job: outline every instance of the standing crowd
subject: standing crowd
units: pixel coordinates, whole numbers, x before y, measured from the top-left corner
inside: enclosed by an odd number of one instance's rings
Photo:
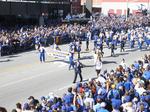
[[[101,73],[101,68],[102,66],[101,59],[104,53],[103,51],[104,45],[111,50],[111,56],[115,56],[115,51],[120,45],[120,52],[124,52],[126,43],[127,43],[131,49],[137,47],[136,42],[138,45],[138,49],[142,51],[142,49],[149,49],[150,45],[150,28],[148,25],[150,21],[149,15],[145,16],[142,15],[130,16],[127,21],[124,17],[111,15],[112,16],[100,16],[94,18],[88,23],[84,25],[76,24],[65,24],[53,27],[43,27],[23,28],[13,31],[6,30],[2,29],[0,33],[1,52],[3,46],[12,46],[15,52],[18,46],[22,51],[22,46],[26,46],[25,42],[32,39],[31,44],[38,47],[41,55],[40,61],[45,61],[44,52],[45,54],[44,48],[40,47],[41,46],[49,45],[48,38],[53,40],[53,43],[58,45],[63,40],[66,42],[71,42],[69,49],[69,60],[70,64],[69,69],[74,68],[75,72],[74,84],[76,80],[78,74],[80,77],[80,82],[75,84],[77,86],[68,88],[68,90],[61,98],[51,93],[47,96],[42,96],[40,100],[37,99],[32,96],[29,97],[26,103],[23,104],[19,103],[16,104],[16,108],[11,111],[14,112],[149,112],[150,110],[150,54],[146,54],[142,59],[136,61],[131,65],[126,65],[124,58],[119,66],[115,69],[109,72],[105,69],[104,73]],[[93,39],[93,49],[95,50],[95,54],[97,54],[95,62],[96,66],[97,78],[95,79],[91,79],[86,82],[81,82],[83,81],[81,73],[82,72],[81,68],[84,66],[78,61],[80,60],[74,62],[74,53],[78,51],[78,59],[80,59],[81,45],[81,40],[86,40],[86,50],[89,51],[89,41]],[[13,38],[17,40],[16,42],[12,42]],[[10,52],[13,50],[11,48]]]
[[[109,72],[106,70],[95,79],[89,79],[89,81],[76,83],[74,87],[69,87],[67,92],[61,97],[59,97],[51,93],[47,96],[42,96],[40,100],[35,99],[33,96],[30,96],[27,101],[27,102],[23,104],[19,103],[16,104],[16,108],[11,111],[14,112],[149,112],[150,110],[150,55],[146,55],[142,58],[136,61],[131,65],[127,65],[124,59],[116,69],[112,70]]]
[[[41,44],[45,46],[52,45],[53,43],[58,44],[62,44],[71,42],[75,40],[75,41],[80,40],[85,40],[87,44],[87,51],[88,49],[89,40],[94,40],[94,44],[99,46],[98,47],[102,50],[103,49],[102,42],[106,42],[107,46],[110,46],[110,43],[117,45],[119,41],[120,42],[122,47],[124,46],[124,40],[128,39],[129,40],[131,41],[131,47],[134,47],[134,43],[136,39],[139,43],[139,46],[141,50],[142,48],[142,43],[145,42],[148,47],[150,44],[149,27],[148,27],[150,23],[150,15],[144,16],[146,15],[133,15],[128,18],[128,20],[123,16],[116,16],[112,15],[110,16],[106,16],[100,15],[102,16],[95,17],[90,21],[86,24],[63,24],[52,26],[40,26],[42,27],[34,26],[24,26],[6,27],[0,26],[0,47],[1,55],[7,55],[16,53],[32,49],[36,46],[37,48]],[[114,54],[112,49],[112,55]],[[112,47],[113,49],[113,44]]]

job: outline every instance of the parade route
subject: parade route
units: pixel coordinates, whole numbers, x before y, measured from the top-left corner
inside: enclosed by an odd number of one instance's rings
[[[32,95],[39,99],[42,95],[47,95],[51,92],[59,96],[62,96],[64,92],[66,92],[67,88],[73,85],[72,80],[73,82],[74,72],[73,70],[68,71],[68,62],[57,58],[55,58],[48,56],[46,58],[46,62],[44,63],[40,63],[38,55],[38,51],[29,51],[31,52],[27,52],[13,55],[9,56],[0,57],[0,106],[8,108],[8,112],[16,106],[14,105],[18,102],[27,102],[27,98]],[[140,51],[136,48],[131,50],[127,47],[125,52],[120,53],[120,49],[119,47],[116,51],[115,49],[116,56],[111,58],[110,53],[110,49],[106,48],[104,48],[104,52],[103,65],[102,72],[106,69],[109,71],[114,68],[118,65],[120,64],[122,58],[124,58],[125,59],[127,64],[129,65],[135,61],[135,60],[142,59],[140,58],[146,54],[150,54],[150,50],[146,50]],[[92,51],[93,45],[93,43],[90,43],[90,52],[85,52],[85,45],[84,41],[82,47],[81,62],[85,65],[86,65],[83,69],[83,80],[86,81],[90,78],[92,78],[96,77],[96,73],[95,71]],[[69,47],[69,45],[61,45],[60,48],[64,51],[68,51]]]

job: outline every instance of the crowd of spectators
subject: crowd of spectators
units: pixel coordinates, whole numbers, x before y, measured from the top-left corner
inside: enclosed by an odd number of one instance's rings
[[[126,18],[126,16],[119,16],[113,15],[105,16],[101,16],[95,17],[97,18],[93,20],[95,21],[93,21],[95,25],[97,25],[98,28],[104,28],[116,30],[120,31],[123,30],[131,29],[141,26],[146,26],[148,25],[150,20],[149,17],[150,15],[145,16],[140,14],[136,15],[130,15],[130,17]]]
[[[14,112],[72,112],[132,112],[150,112],[150,54],[146,54],[142,59],[136,61],[131,65],[127,65],[124,60],[116,69],[109,72],[106,70],[95,79],[91,79],[86,82],[78,83],[73,87],[68,88],[68,90],[61,98],[51,93],[47,96],[42,96],[40,100],[37,99],[32,96],[29,97],[27,102],[22,104],[23,103],[17,103],[16,108],[11,111]],[[32,48],[36,45],[42,44],[45,45],[53,44],[54,40],[58,44],[67,42],[75,39],[76,38],[80,38],[84,40],[86,31],[90,30],[93,36],[96,32],[100,32],[106,29],[114,31],[120,31],[118,32],[131,30],[138,27],[144,27],[148,26],[150,19],[149,15],[146,16],[142,15],[132,15],[127,19],[122,16],[113,16],[115,15],[106,16],[100,15],[102,16],[95,17],[90,21],[86,24],[83,25],[79,24],[65,24],[54,26],[42,26],[38,27],[36,26],[27,26],[11,28],[5,28],[1,27],[0,32],[0,45],[1,49],[5,48],[8,54],[15,53],[26,50]]]
[[[22,51],[26,51],[26,50],[34,48],[35,44],[37,44],[41,43],[45,45],[53,44],[54,41],[57,41],[57,43],[66,43],[76,38],[81,38],[82,41],[83,39],[84,41],[87,30],[90,30],[92,34],[92,37],[96,32],[100,32],[105,30],[107,29],[115,31],[113,32],[119,31],[121,32],[122,30],[126,31],[129,29],[133,29],[137,27],[145,27],[149,25],[150,21],[150,15],[145,16],[145,15],[132,15],[127,19],[123,16],[117,16],[113,15],[105,16],[101,15],[97,17],[93,17],[87,24],[71,24],[67,23],[53,26],[17,26],[9,28],[7,27],[0,27],[0,48],[4,53],[1,54],[11,54]]]
[[[59,97],[51,93],[47,96],[42,96],[40,100],[35,99],[32,95],[29,97],[27,102],[22,105],[21,103],[17,103],[16,105],[16,109],[13,109],[12,112],[149,112],[150,110],[150,55],[145,55],[145,56],[137,61],[135,61],[132,65],[128,65],[126,64],[124,59],[116,69],[109,72],[106,70],[95,79],[89,79],[89,81],[80,83],[76,83],[74,87],[69,87],[67,92],[61,97]]]

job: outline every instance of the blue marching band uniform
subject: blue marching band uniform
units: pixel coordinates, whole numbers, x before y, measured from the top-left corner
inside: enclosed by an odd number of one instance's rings
[[[40,62],[45,62],[45,54],[46,52],[44,47],[42,46],[41,45],[39,49],[40,57]]]
[[[146,48],[150,47],[150,33],[146,33],[145,37],[144,35],[144,40],[146,44]]]
[[[150,32],[142,29],[143,30],[139,29],[137,31],[135,30],[130,31],[132,32],[128,32],[127,37],[128,35],[128,40],[130,43],[130,48],[134,48],[135,46],[135,45],[136,40],[138,44],[138,47],[141,51],[143,48],[144,43],[145,44],[147,49],[150,45]]]
[[[130,48],[134,48],[134,43],[135,45],[134,41],[135,43],[135,37],[134,33],[131,33],[130,40]]]
[[[96,48],[100,50],[102,53],[103,51],[103,38],[101,33],[100,36],[97,38],[96,43]]]
[[[109,48],[110,46],[109,45],[110,39],[110,35],[108,31],[106,31],[105,34],[106,39],[105,39],[107,47]]]
[[[72,68],[70,67],[74,68],[74,59],[75,47],[76,47],[75,43],[72,42],[69,47],[69,70]]]
[[[141,51],[144,47],[145,44],[147,49],[148,48],[150,47],[150,31],[146,30],[143,28],[137,28],[133,30],[130,30],[130,29],[125,33],[124,31],[113,33],[115,32],[111,31],[106,30],[103,34],[102,31],[98,37],[98,34],[94,34],[93,39],[94,37],[94,49],[97,49],[102,50],[103,44],[103,39],[101,35],[101,34],[104,35],[105,39],[105,43],[107,47],[111,49],[111,55],[114,55],[114,51],[117,47],[119,43],[120,45],[120,52],[125,51],[124,47],[128,40],[131,49],[134,48],[135,48],[135,43],[137,42],[138,47]]]

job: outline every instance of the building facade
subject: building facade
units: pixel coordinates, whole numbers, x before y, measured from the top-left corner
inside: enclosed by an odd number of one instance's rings
[[[70,0],[63,0],[63,2],[61,2],[58,0],[41,1],[34,0],[30,1],[31,0],[26,1],[22,0],[23,1],[14,1],[16,0],[11,1],[7,0],[8,1],[0,1],[0,15],[10,15],[19,16],[17,15],[21,16],[36,17],[40,16],[43,13],[49,15],[49,16],[53,16],[57,15],[59,16],[63,16],[67,15],[68,11],[69,9],[70,11]]]
[[[101,12],[104,14],[113,13],[119,15],[126,15],[127,9],[130,9],[130,13],[133,13],[134,14],[140,10],[144,10],[145,9],[150,10],[150,0],[93,0],[93,4],[92,5],[93,9],[101,9]],[[86,1],[89,1],[87,0],[81,0],[81,5],[83,6]]]
[[[149,0],[103,0],[101,4],[103,5],[101,5],[102,7],[102,13],[106,14],[111,13],[113,13],[119,15],[126,15],[127,13],[127,9],[131,10],[130,11],[130,13],[135,14],[140,11],[147,9],[149,9]]]

